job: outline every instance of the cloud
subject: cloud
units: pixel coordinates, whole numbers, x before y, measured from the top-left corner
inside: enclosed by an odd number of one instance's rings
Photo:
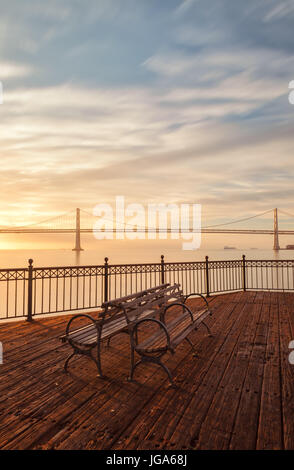
[[[4,80],[13,78],[18,77],[23,77],[34,74],[34,68],[26,64],[4,62],[0,62],[0,77],[2,81]]]
[[[3,170],[0,175],[1,198],[0,213],[6,217],[11,214],[22,222],[29,217],[31,221],[45,214],[64,212],[78,206],[91,208],[99,202],[112,202],[117,194],[123,194],[130,202],[201,202],[208,218],[251,213],[278,205],[284,206],[293,204],[292,183],[294,174],[293,153],[293,110],[288,101],[288,83],[293,80],[294,56],[288,45],[292,42],[286,11],[291,14],[290,3],[282,2],[283,8],[277,8],[276,2],[223,0],[208,2],[201,1],[139,2],[128,0],[123,7],[117,2],[88,2],[54,1],[44,7],[38,0],[30,0],[30,9],[21,5],[18,19],[13,21],[16,3],[12,0],[7,7],[0,32],[3,61],[7,66],[0,78],[6,73],[5,102],[0,108],[1,115],[0,126],[1,138],[0,157]]]
[[[34,194],[38,194],[38,203],[41,207],[47,204],[66,209],[76,205],[72,198],[74,187],[74,197],[82,205],[95,205],[97,200],[114,198],[116,194],[124,194],[133,200],[178,201],[188,197],[194,200],[211,204],[215,198],[226,207],[231,196],[231,204],[235,206],[240,194],[248,196],[248,202],[252,200],[250,193],[262,183],[256,179],[256,174],[263,174],[263,179],[272,183],[281,164],[288,166],[288,174],[292,173],[292,125],[284,127],[276,125],[268,128],[260,118],[258,125],[240,127],[238,122],[222,122],[225,114],[247,112],[272,97],[273,90],[278,95],[281,89],[269,88],[256,99],[250,99],[246,96],[239,97],[232,84],[227,85],[227,94],[223,92],[226,101],[214,102],[221,97],[221,90],[211,90],[212,97],[200,90],[186,89],[155,90],[147,88],[108,89],[84,88],[68,84],[55,87],[32,89],[17,89],[8,93],[0,128],[2,136],[1,159],[7,172],[0,175],[1,187],[7,198],[18,200],[21,205],[34,203]],[[269,193],[265,191],[262,207],[267,206]],[[228,181],[235,183],[228,193]],[[264,171],[264,162],[268,162],[268,171]],[[200,94],[202,99],[194,101]],[[279,153],[279,161],[274,157]],[[282,184],[280,179],[274,184]]]
[[[172,79],[177,78],[183,79],[188,74],[191,83],[198,83],[216,81],[230,77],[235,80],[241,74],[246,73],[249,78],[261,77],[266,80],[270,80],[278,76],[283,72],[285,73],[292,69],[294,64],[294,56],[265,48],[256,49],[252,49],[228,46],[225,50],[206,49],[190,54],[174,51],[168,51],[163,54],[157,54],[147,59],[143,64],[147,69],[161,76]],[[210,76],[209,80],[206,79]]]
[[[294,11],[294,5],[292,1],[293,0],[288,0],[284,1],[280,1],[278,5],[276,5],[268,11],[264,18],[265,23],[266,22],[272,21],[285,17],[293,17]]]
[[[174,15],[179,15],[187,12],[190,8],[196,4],[198,0],[183,0],[180,4],[176,9],[174,13],[176,14]]]

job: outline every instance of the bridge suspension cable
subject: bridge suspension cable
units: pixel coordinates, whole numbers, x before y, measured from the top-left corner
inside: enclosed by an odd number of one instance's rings
[[[273,211],[273,209],[271,209],[264,212],[256,214],[256,215],[245,218],[239,219],[235,219],[229,222],[224,223],[220,224],[207,225],[202,227],[203,229],[216,227],[220,227],[233,224],[240,222],[247,221],[264,215],[269,213]],[[144,227],[129,223],[125,222],[118,222],[122,225],[131,227],[135,227],[140,230],[144,230],[147,228],[145,227]],[[96,217],[86,211],[82,210],[80,211],[84,213],[91,217]],[[112,220],[105,217],[101,218],[107,221],[111,221],[112,223]],[[157,230],[155,229],[150,229],[149,227],[149,230]]]
[[[28,228],[32,227],[36,227],[52,222],[61,221],[59,222],[64,223],[65,218],[70,214],[72,214],[73,217],[75,217],[75,210],[74,210],[64,213],[64,214],[52,217],[49,218],[38,222],[30,223],[32,224],[20,225],[12,225],[8,227],[12,228],[19,229],[19,230]],[[6,228],[8,226],[0,226],[4,228],[5,227]]]
[[[63,233],[77,232],[77,220],[79,220],[79,232],[92,232],[94,228],[93,223],[96,217],[85,210],[81,210],[77,209],[76,211],[69,211],[59,216],[52,217],[44,220],[23,226],[0,226],[0,232],[3,233]],[[271,209],[246,218],[236,219],[227,222],[205,226],[196,230],[205,233],[274,233],[273,230],[259,229],[240,229],[221,228],[226,226],[260,217],[273,211],[278,211],[275,209]],[[117,223],[118,227],[101,229],[101,231],[114,232],[120,231],[123,232],[139,231],[160,233],[161,227],[154,228],[141,226],[123,221]],[[294,230],[279,230],[279,234],[289,234],[294,233]],[[280,212],[292,217],[292,215],[285,210]],[[175,229],[169,228],[167,233],[172,233]],[[102,220],[109,220],[113,223],[113,219],[102,218]],[[85,216],[80,221],[80,214]],[[166,231],[166,227],[162,230]],[[188,228],[187,231],[192,232]]]
[[[279,209],[279,213],[282,213],[283,214],[291,217],[294,218],[294,215],[286,211]]]
[[[205,226],[203,228],[221,227],[222,226],[234,224],[240,222],[246,221],[262,216],[273,211],[273,209],[270,209],[270,210],[260,213],[256,215],[241,219],[236,220],[236,219],[229,222],[224,223]]]

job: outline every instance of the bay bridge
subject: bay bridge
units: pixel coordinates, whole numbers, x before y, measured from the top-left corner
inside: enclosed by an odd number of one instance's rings
[[[139,227],[133,224],[125,223],[120,227],[96,229],[94,225],[98,218],[85,210],[78,208],[59,216],[50,218],[36,223],[23,226],[0,226],[0,234],[32,234],[75,233],[75,242],[74,251],[83,251],[81,244],[81,234],[84,233],[102,232],[107,233],[132,233],[136,232],[140,233],[168,233],[179,232],[178,229],[154,227]],[[189,229],[181,230],[181,233],[191,233],[199,232],[209,234],[226,234],[269,235],[273,236],[273,250],[280,250],[279,239],[279,235],[294,235],[294,229],[279,229],[279,214],[281,213],[294,220],[294,215],[280,209],[276,208],[248,217],[219,224],[204,226],[197,230]],[[228,226],[242,222],[246,222],[253,219],[260,217],[267,214],[271,214],[273,218],[273,223],[272,228],[251,228],[228,228]]]

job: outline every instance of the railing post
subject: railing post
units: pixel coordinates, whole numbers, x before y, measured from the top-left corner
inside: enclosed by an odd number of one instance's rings
[[[165,275],[164,260],[164,255],[161,255],[161,284],[164,284],[165,282]]]
[[[32,310],[33,290],[33,259],[29,259],[28,262],[29,262],[28,271],[28,292],[27,317],[27,321],[32,321]]]
[[[104,270],[104,302],[107,302],[108,300],[108,259],[109,258],[105,257]]]
[[[243,280],[243,291],[246,291],[246,262],[245,255],[242,255],[242,264]]]
[[[208,256],[206,256],[205,259],[205,263],[206,279],[206,296],[209,297],[210,297],[210,293],[209,276],[209,269]]]

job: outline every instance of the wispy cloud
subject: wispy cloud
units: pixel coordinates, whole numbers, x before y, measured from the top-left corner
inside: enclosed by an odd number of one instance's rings
[[[273,6],[266,14],[264,18],[265,22],[269,21],[273,21],[284,17],[293,17],[294,13],[294,5],[292,0],[288,0],[284,1],[279,1],[278,4]]]
[[[26,7],[12,0],[6,8],[0,32],[0,80],[4,81],[5,103],[0,107],[1,157],[2,171],[0,175],[1,198],[0,211],[3,217],[13,213],[14,219],[68,210],[78,206],[90,207],[102,200],[110,201],[119,193],[134,201],[191,201],[203,203],[203,212],[213,218],[230,211],[231,215],[267,209],[278,203],[288,207],[294,203],[292,191],[294,171],[292,135],[294,112],[288,101],[288,85],[294,69],[294,53],[290,46],[292,42],[292,30],[289,26],[289,17],[292,13],[291,3],[260,0],[244,2],[233,0],[149,2],[126,1],[123,5],[116,1],[86,2],[54,1],[45,6],[38,0],[30,0]],[[18,17],[14,15],[16,7],[20,9]]]
[[[34,68],[26,64],[17,63],[9,62],[1,62],[0,60],[0,77],[2,81],[8,79],[26,77],[24,76],[32,75],[34,72]]]

